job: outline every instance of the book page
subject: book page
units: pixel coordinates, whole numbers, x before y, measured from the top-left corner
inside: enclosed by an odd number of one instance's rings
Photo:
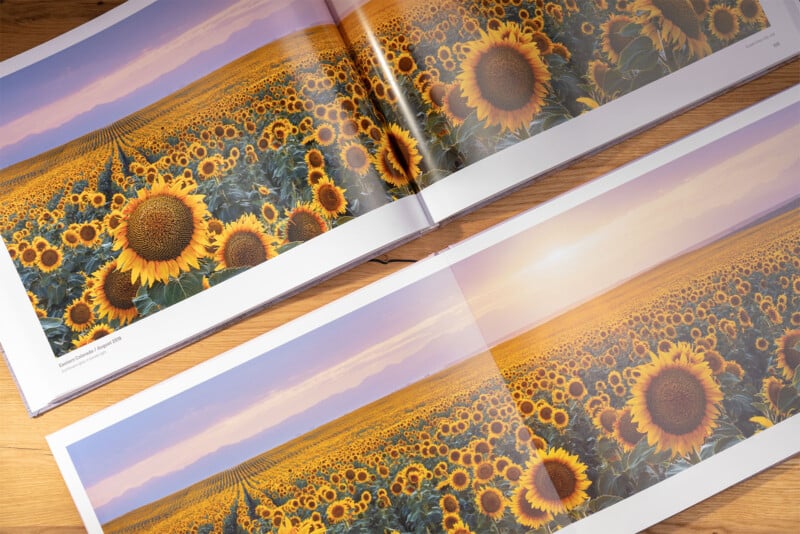
[[[106,532],[212,530],[387,531],[438,532],[462,528],[477,532],[527,532],[532,529],[572,532],[639,531],[797,452],[800,398],[796,347],[800,342],[799,289],[800,190],[794,179],[800,159],[788,148],[797,137],[800,90],[796,89],[467,240],[56,433],[47,438],[88,530]],[[749,179],[758,168],[761,180]]]
[[[641,129],[797,54],[800,49],[800,9],[785,2],[669,1],[522,1],[330,0],[368,86],[392,130],[400,151],[410,155],[405,172],[420,190],[434,221],[447,219],[532,178]]]
[[[2,304],[1,342],[32,413],[77,391],[187,341],[193,337],[421,231],[429,225],[418,200],[377,177],[370,164],[379,122],[323,0],[201,3],[188,10],[171,2],[142,2],[85,27],[63,39],[3,63],[0,139],[0,209]],[[190,297],[193,304],[176,309]]]

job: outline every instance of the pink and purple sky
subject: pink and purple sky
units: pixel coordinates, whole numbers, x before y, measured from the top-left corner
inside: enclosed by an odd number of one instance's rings
[[[22,161],[110,124],[178,90],[234,60],[278,38],[304,28],[333,22],[324,0],[198,0],[192,1],[160,0],[106,29],[45,59],[0,78],[0,169]],[[5,70],[13,70],[13,59],[3,63]]]

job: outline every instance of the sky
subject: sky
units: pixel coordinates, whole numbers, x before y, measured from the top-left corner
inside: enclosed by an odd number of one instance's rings
[[[800,135],[800,103],[791,108],[763,119],[750,126],[546,221],[452,267],[489,347],[514,336],[606,291],[633,277],[800,196],[800,154],[796,148]]]
[[[195,0],[188,2],[177,0],[160,0],[115,25],[46,59],[0,78],[0,168],[4,168],[110,124],[166,96],[245,54],[293,31],[333,21],[323,0]]]
[[[462,360],[487,350],[449,270],[426,278],[332,322],[68,447],[69,453],[101,523],[167,495],[253,457]]]

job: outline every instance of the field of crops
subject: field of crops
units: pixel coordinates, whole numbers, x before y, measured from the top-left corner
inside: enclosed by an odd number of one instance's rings
[[[375,34],[365,34],[359,16],[350,16],[341,25],[355,54],[349,55],[336,29],[326,25],[283,38],[236,61],[150,107],[66,145],[0,171],[0,231],[56,357],[184,299],[358,216],[499,150],[614,99],[763,28],[767,23],[757,0],[651,0],[469,1],[375,0],[365,5],[364,14]]]
[[[141,508],[105,525],[109,532],[476,532],[550,532],[606,507],[694,465],[800,411],[800,208],[796,207],[765,222],[662,265],[548,323],[492,348],[490,352],[467,360],[181,492]]]
[[[757,0],[469,0],[465,1],[373,0],[343,21],[343,30],[357,52],[356,62],[367,76],[363,84],[372,91],[385,118],[415,133],[425,156],[413,171],[420,188],[485,157],[615,99],[713,53],[766,27],[768,23]],[[365,19],[373,31],[364,32]]]
[[[409,192],[407,185],[381,180],[371,161],[387,142],[357,77],[339,35],[334,26],[322,26],[291,35],[245,56],[167,98],[120,121],[66,145],[0,171],[0,231],[56,357],[184,299]]]

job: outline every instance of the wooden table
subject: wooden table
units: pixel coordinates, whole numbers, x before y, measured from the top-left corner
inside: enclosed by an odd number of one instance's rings
[[[45,440],[45,436],[292,319],[401,268],[403,264],[367,262],[196,343],[34,419],[28,417],[6,366],[0,364],[0,533],[54,533],[83,532],[82,523]],[[601,175],[782,90],[800,82],[800,60],[796,60],[624,142],[548,175],[527,187],[390,252],[387,256],[396,259],[419,259],[489,227],[569,189]],[[646,530],[650,533],[695,532],[722,533],[791,532],[800,524],[800,456],[796,456]],[[0,3],[0,59],[5,59],[66,31],[123,2],[119,1],[59,0],[7,0]]]

